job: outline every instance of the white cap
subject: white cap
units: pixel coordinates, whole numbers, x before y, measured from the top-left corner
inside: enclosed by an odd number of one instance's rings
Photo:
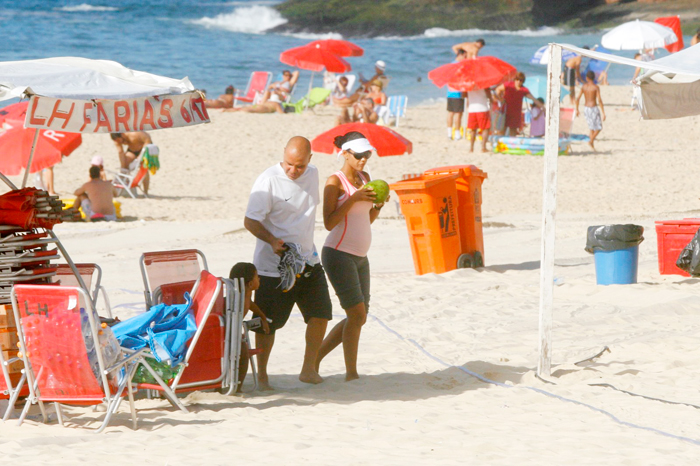
[[[104,164],[103,159],[101,156],[97,155],[91,159],[91,165],[96,166],[101,166]]]
[[[386,63],[382,60],[379,60],[375,62],[375,66],[383,71],[384,71],[386,67]]]
[[[360,139],[357,139],[346,142],[340,148],[344,151],[350,150],[355,153],[360,153],[370,151],[376,151],[376,150],[365,137]]]

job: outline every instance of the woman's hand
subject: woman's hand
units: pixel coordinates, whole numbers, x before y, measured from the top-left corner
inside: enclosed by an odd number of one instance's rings
[[[376,198],[376,194],[371,187],[365,187],[358,189],[351,197],[350,195],[349,201],[354,202],[361,202],[365,201],[373,203]]]
[[[270,327],[266,317],[262,317],[261,319],[261,323],[263,330],[264,334],[268,335],[269,333],[270,335]]]

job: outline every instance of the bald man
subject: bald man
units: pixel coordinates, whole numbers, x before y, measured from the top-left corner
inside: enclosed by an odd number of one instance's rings
[[[313,241],[317,206],[320,202],[318,169],[309,163],[312,157],[310,142],[304,137],[297,136],[290,139],[285,147],[282,162],[267,169],[258,177],[252,188],[243,224],[257,239],[254,257],[254,263],[260,277],[260,286],[255,295],[255,302],[271,321],[269,334],[256,330],[256,347],[263,350],[258,356],[260,388],[271,391],[267,370],[268,361],[275,339],[275,332],[286,324],[295,303],[301,312],[307,326],[305,355],[299,378],[302,382],[315,384],[323,382],[316,369],[316,361],[328,322],[332,317],[332,306],[325,275]],[[285,292],[280,285],[280,276],[277,268],[286,243],[297,243],[307,263],[305,269],[297,279],[292,289]]]

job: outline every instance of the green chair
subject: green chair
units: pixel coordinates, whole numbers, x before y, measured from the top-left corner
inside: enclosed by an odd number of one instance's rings
[[[292,103],[284,103],[285,111],[291,111],[287,108],[293,108],[295,113],[301,113],[306,108],[311,108],[326,101],[326,100],[330,95],[332,91],[330,89],[320,88],[312,88],[308,94],[296,102]]]

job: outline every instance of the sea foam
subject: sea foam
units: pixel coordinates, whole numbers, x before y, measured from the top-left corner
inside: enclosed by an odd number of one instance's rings
[[[84,3],[79,5],[66,6],[59,8],[56,10],[67,12],[84,12],[107,11],[116,11],[119,9],[115,7],[101,6],[97,6]]]
[[[247,7],[240,7],[235,9],[230,13],[226,13],[220,14],[212,18],[205,17],[190,22],[208,28],[215,28],[244,33],[261,34],[268,30],[280,25],[285,24],[287,21],[279,12],[270,7],[258,5]]]
[[[499,30],[470,29],[456,30],[451,30],[443,28],[432,28],[425,30],[423,34],[408,37],[402,36],[385,36],[375,37],[379,40],[415,40],[446,37],[453,37],[499,35],[529,37],[551,36],[560,34],[564,31],[560,29],[551,27],[544,27],[534,30],[528,29],[515,31]]]

